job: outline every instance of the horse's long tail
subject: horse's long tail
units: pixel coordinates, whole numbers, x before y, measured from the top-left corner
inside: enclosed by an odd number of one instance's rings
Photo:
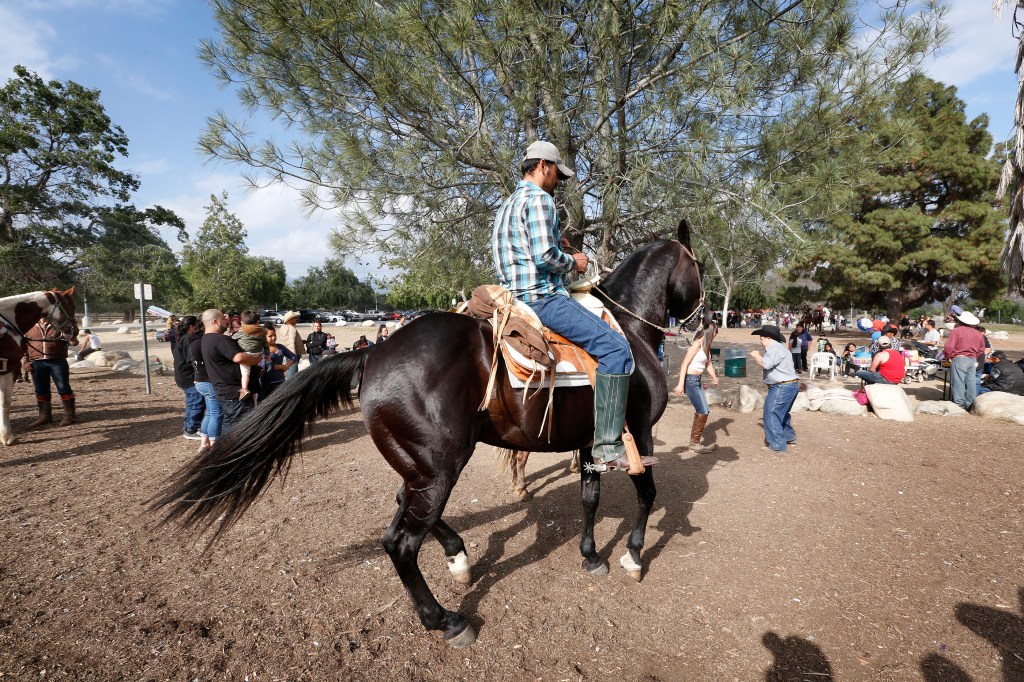
[[[167,490],[150,500],[150,510],[167,510],[161,525],[177,521],[187,530],[205,531],[219,521],[208,547],[235,523],[278,474],[286,477],[292,457],[299,448],[307,426],[318,416],[324,417],[339,408],[353,406],[352,385],[361,372],[371,347],[325,359],[287,381],[230,432],[217,439],[213,447],[198,456],[175,473]]]

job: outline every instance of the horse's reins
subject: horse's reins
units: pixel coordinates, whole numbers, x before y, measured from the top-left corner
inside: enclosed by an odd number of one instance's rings
[[[692,262],[697,272],[697,278],[700,289],[700,295],[698,303],[693,312],[680,322],[680,326],[684,326],[697,315],[702,312],[704,307],[705,293],[697,260],[692,252],[688,247],[677,240],[671,240],[677,242]],[[671,328],[658,325],[644,318],[621,304],[615,300],[604,290],[595,283],[592,287],[603,294],[607,300],[630,316],[658,330],[664,334],[671,334]]]

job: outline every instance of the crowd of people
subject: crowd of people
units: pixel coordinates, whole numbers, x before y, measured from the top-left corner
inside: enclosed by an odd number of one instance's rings
[[[336,338],[323,330],[321,322],[315,321],[309,334],[303,338],[296,326],[298,315],[295,311],[287,312],[280,327],[270,323],[260,324],[258,313],[249,309],[236,316],[229,316],[218,308],[205,310],[200,317],[189,315],[179,319],[173,318],[165,338],[171,344],[175,383],[183,391],[185,403],[183,438],[200,441],[200,451],[209,448],[219,436],[228,432],[261,400],[269,396],[286,381],[296,377],[302,357],[306,356],[312,365],[338,352]],[[381,324],[376,343],[388,339],[389,329]]]

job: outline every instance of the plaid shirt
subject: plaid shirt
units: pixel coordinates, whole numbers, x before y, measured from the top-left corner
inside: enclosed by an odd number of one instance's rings
[[[492,244],[493,256],[500,284],[511,291],[515,297],[527,303],[554,294],[569,295],[565,287],[567,274],[575,268],[575,259],[560,249],[557,211],[552,196],[528,180],[521,180],[512,195],[501,205],[495,218]]]

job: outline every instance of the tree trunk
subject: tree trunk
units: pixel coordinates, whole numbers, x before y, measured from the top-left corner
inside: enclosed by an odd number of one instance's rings
[[[721,313],[722,324],[726,327],[728,326],[728,317],[727,317],[731,295],[731,287],[726,283],[723,299],[723,305]]]

